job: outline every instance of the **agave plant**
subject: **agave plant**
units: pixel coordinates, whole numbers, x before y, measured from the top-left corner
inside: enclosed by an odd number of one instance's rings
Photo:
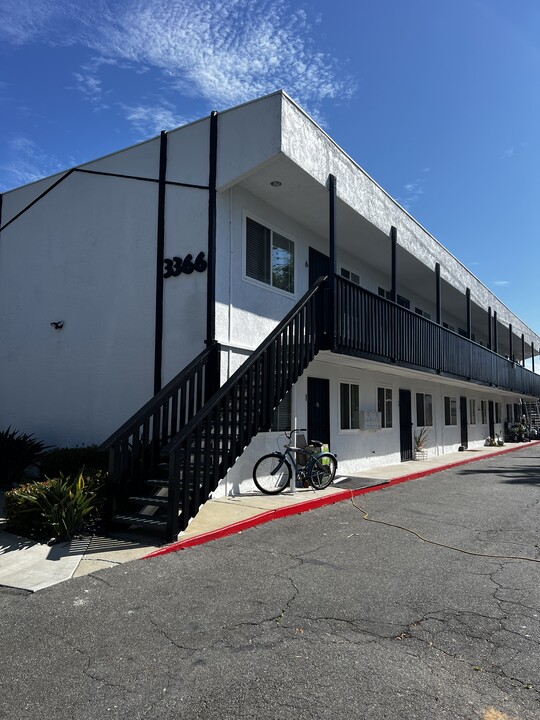
[[[57,478],[49,479],[45,482],[25,486],[24,490],[18,490],[18,501],[25,504],[27,508],[26,513],[39,513],[40,524],[49,536],[53,536],[57,540],[71,539],[82,527],[87,516],[96,509],[96,496],[99,488],[93,480],[86,479],[82,470],[76,477],[65,477],[61,475]]]
[[[17,430],[11,430],[11,425],[5,430],[0,432],[0,487],[4,487],[9,486],[20,481],[23,471],[38,460],[44,451],[50,447],[38,440],[32,435],[27,434]]]
[[[424,450],[429,434],[429,428],[425,427],[420,427],[415,434],[414,432],[415,451],[420,452]]]

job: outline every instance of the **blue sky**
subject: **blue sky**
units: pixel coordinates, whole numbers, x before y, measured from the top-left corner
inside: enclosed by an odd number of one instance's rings
[[[537,289],[540,260],[540,227],[536,217],[540,202],[540,3],[536,0],[337,0],[257,0],[0,0],[0,192],[127,146],[169,128],[281,88],[297,100],[354,159],[533,329],[540,333],[540,300]]]

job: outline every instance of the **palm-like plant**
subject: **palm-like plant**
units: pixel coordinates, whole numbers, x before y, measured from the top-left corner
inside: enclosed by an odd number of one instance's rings
[[[5,430],[0,432],[0,487],[5,487],[20,481],[22,475],[25,469],[37,461],[45,450],[49,447],[31,435],[15,430],[11,430],[11,425]]]

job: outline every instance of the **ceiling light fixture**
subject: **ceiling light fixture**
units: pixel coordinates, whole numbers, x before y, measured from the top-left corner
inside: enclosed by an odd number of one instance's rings
[[[282,184],[282,182],[278,180],[274,180],[270,182],[270,185],[273,187],[280,187]]]

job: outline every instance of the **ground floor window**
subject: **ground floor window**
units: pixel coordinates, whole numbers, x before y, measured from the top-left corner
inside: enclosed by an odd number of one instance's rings
[[[481,402],[481,421],[483,425],[486,425],[488,421],[487,416],[487,401],[483,400]]]
[[[377,396],[378,410],[381,414],[381,428],[392,428],[392,389],[379,387],[377,390]]]
[[[457,402],[455,397],[444,396],[444,402],[445,424],[447,426],[457,426]]]
[[[291,430],[291,393],[288,393],[282,401],[274,411],[273,413],[271,426],[270,430],[274,432],[281,432]]]
[[[359,385],[350,383],[340,383],[340,428],[344,430],[359,429]]]
[[[433,425],[433,409],[432,394],[416,393],[416,411],[417,427],[427,427]]]
[[[500,402],[496,402],[498,403],[495,403],[495,422],[498,423],[502,423],[502,405]]]
[[[469,399],[469,424],[474,425],[476,424],[476,400],[474,399]]]

